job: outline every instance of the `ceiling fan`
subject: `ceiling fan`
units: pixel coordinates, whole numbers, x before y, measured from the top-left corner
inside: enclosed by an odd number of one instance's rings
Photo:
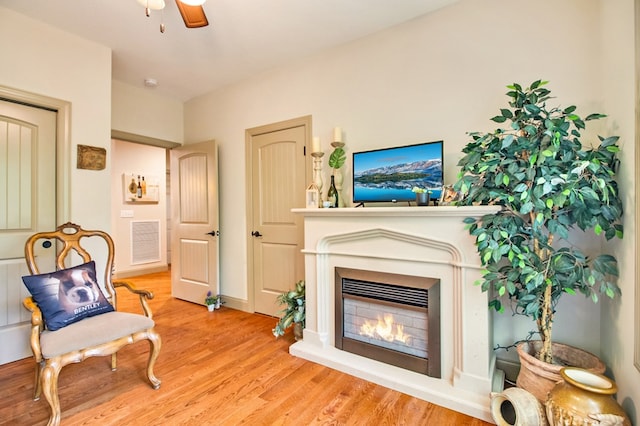
[[[206,26],[209,24],[202,5],[207,0],[175,0],[176,4],[185,24],[186,28],[198,28]],[[165,0],[138,0],[138,2],[145,7],[146,16],[150,16],[151,10],[163,10],[165,6]],[[165,24],[161,22],[160,29],[161,34],[165,32]]]

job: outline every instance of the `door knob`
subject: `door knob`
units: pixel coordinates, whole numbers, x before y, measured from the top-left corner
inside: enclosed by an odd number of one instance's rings
[[[219,231],[215,230],[210,232],[209,232],[206,234],[213,236],[219,236]]]
[[[263,235],[258,231],[254,231],[250,234],[253,236],[256,237],[260,237]]]

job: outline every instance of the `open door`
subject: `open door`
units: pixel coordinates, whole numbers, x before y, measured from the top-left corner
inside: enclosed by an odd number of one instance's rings
[[[172,286],[172,296],[203,305],[207,291],[211,291],[214,295],[219,293],[218,195],[218,179],[217,144],[213,141],[199,143],[186,145],[172,149],[170,166],[171,184],[171,211],[172,231],[171,244],[172,260],[171,264]]]

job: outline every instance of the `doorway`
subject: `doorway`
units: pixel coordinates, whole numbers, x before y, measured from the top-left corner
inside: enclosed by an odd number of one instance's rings
[[[292,213],[291,209],[305,206],[305,186],[310,180],[310,175],[305,154],[311,131],[311,116],[295,119],[246,130],[248,198],[247,207],[248,241],[248,280],[253,303],[253,311],[276,317],[282,308],[275,303],[277,295],[292,288],[297,281],[304,279],[304,259],[302,253],[304,235],[302,217]]]

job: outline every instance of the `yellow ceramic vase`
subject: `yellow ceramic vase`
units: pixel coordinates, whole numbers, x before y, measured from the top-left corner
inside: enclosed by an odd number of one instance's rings
[[[585,426],[600,425],[631,426],[629,418],[613,396],[617,391],[617,386],[612,380],[603,375],[594,373],[584,369],[569,367],[561,369],[560,373],[564,381],[560,382],[549,392],[546,403],[547,420],[551,426],[571,426],[576,425]]]

